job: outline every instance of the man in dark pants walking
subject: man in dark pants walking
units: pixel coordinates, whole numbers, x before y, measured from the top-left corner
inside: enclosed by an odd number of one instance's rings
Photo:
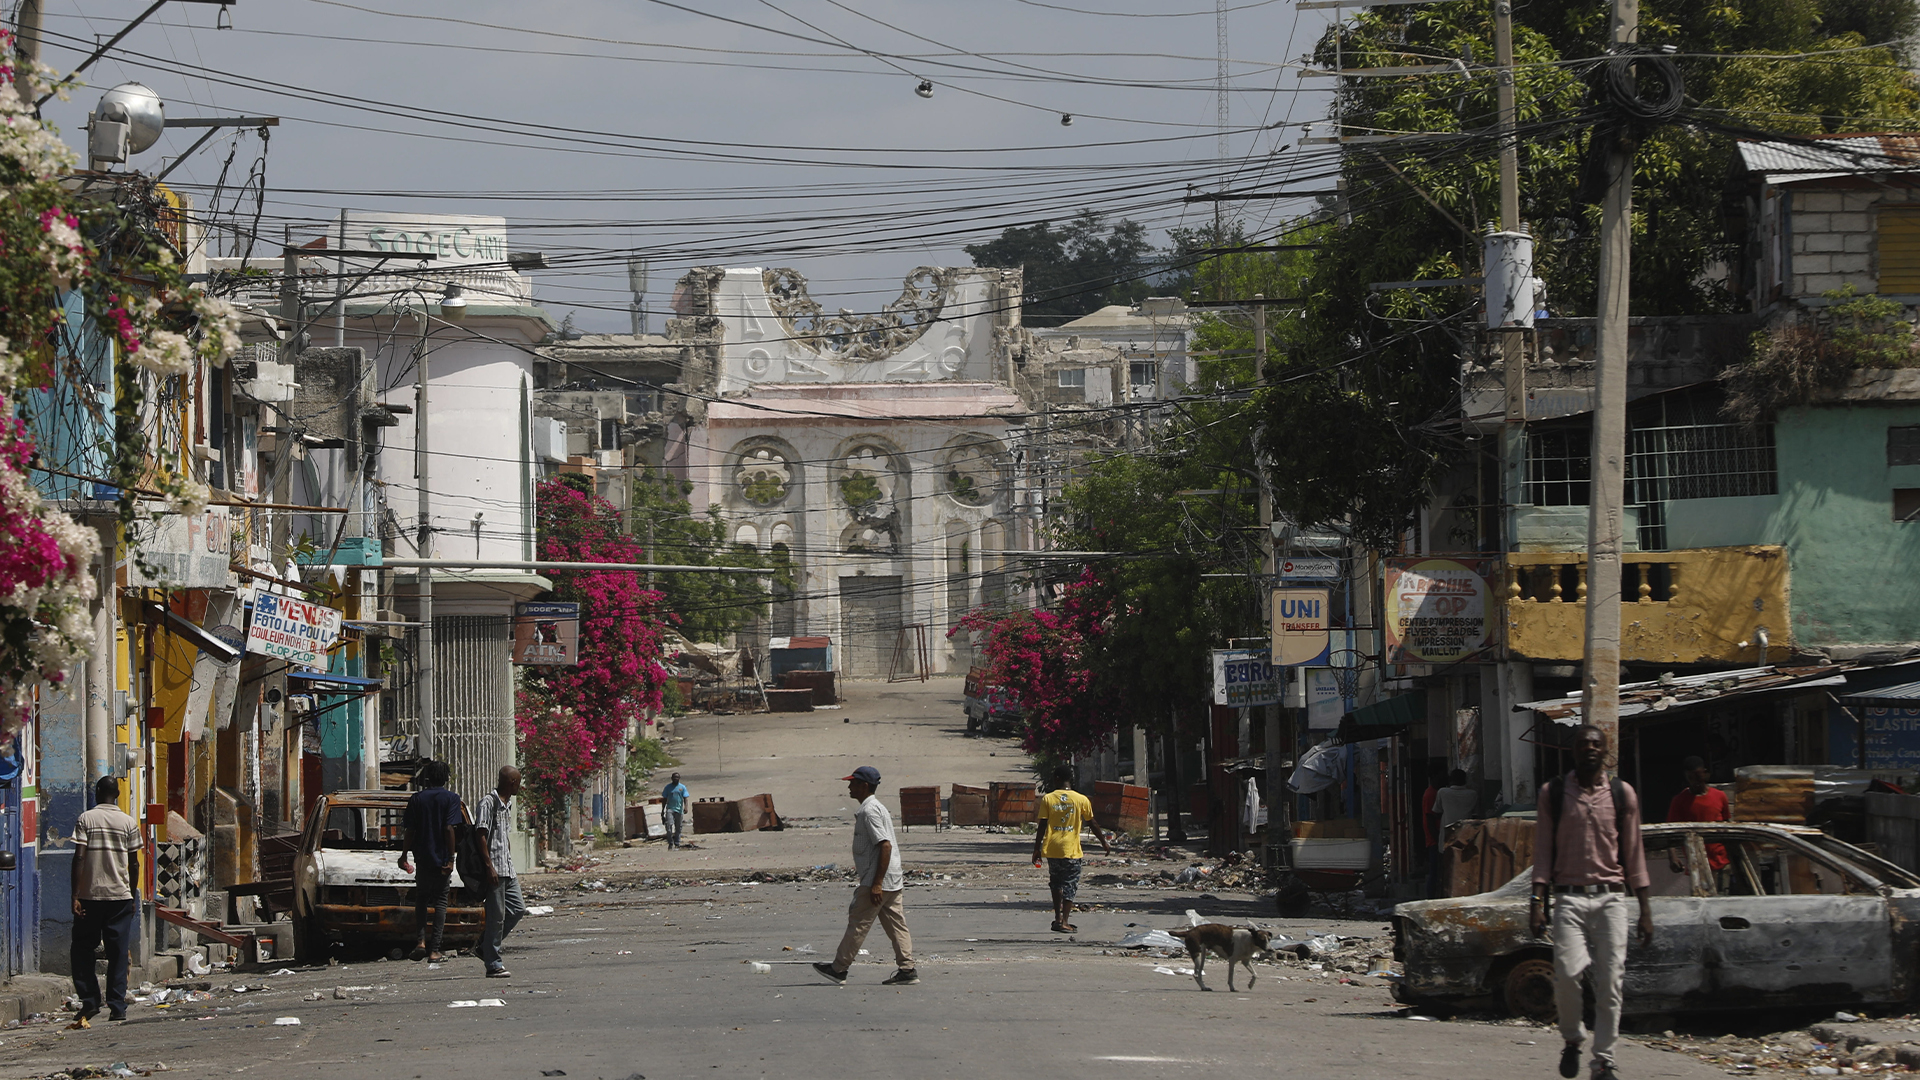
[[[72,838],[75,849],[70,880],[75,919],[70,950],[71,977],[81,1005],[72,1027],[84,1029],[101,1009],[102,996],[94,958],[95,948],[104,942],[108,965],[108,982],[105,999],[111,1021],[126,1020],[126,989],[131,949],[135,941],[138,904],[134,890],[142,841],[136,821],[118,808],[119,782],[113,777],[101,777],[95,784],[95,806],[78,817]]]
[[[521,789],[522,777],[519,768],[507,764],[498,771],[496,789],[483,796],[477,806],[475,826],[480,844],[488,853],[488,877],[485,904],[485,921],[476,954],[484,963],[486,977],[504,978],[510,975],[500,956],[501,944],[525,914],[526,906],[517,880],[511,853],[510,838],[513,799]]]
[[[415,777],[421,787],[411,795],[403,815],[405,838],[398,865],[402,871],[415,873],[415,905],[418,935],[411,959],[438,963],[444,959],[441,953],[450,881],[453,872],[456,847],[455,824],[463,819],[460,797],[445,787],[451,772],[445,762],[431,760],[422,765]],[[409,852],[419,857],[417,869],[409,861]]]

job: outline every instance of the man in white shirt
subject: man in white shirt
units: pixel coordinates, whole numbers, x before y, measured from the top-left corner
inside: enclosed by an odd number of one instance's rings
[[[911,950],[911,937],[903,915],[902,901],[904,880],[891,814],[875,795],[881,776],[873,766],[861,766],[847,777],[849,795],[858,801],[852,847],[858,878],[845,934],[833,962],[815,962],[814,968],[835,984],[844,984],[849,968],[877,917],[892,944],[897,970],[882,985],[911,985],[919,982]]]

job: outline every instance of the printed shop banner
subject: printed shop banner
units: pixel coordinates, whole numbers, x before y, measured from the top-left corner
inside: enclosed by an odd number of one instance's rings
[[[303,600],[262,591],[256,595],[246,641],[246,651],[286,660],[297,666],[325,671],[328,667],[328,650],[339,640],[343,622],[342,612]]]
[[[579,663],[580,605],[574,602],[531,602],[515,604],[512,663],[522,665],[572,666]]]
[[[1497,568],[1493,559],[1389,559],[1386,563],[1385,589],[1387,661],[1394,664],[1455,662],[1474,656],[1493,644],[1494,608],[1491,576]]]

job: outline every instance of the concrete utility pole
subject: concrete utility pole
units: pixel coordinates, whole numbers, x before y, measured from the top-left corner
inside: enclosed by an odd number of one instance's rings
[[[17,10],[14,48],[22,70],[30,71],[40,58],[42,19],[41,0],[20,0]],[[27,100],[26,83],[16,84],[16,90],[21,91],[22,100]]]
[[[1583,718],[1606,732],[1609,746],[1617,747],[1621,616],[1621,555],[1623,538],[1631,214],[1634,136],[1624,130],[1615,136],[1605,162],[1606,187],[1602,204],[1596,314],[1595,404],[1592,439]],[[1611,50],[1618,55],[1637,40],[1638,0],[1613,0],[1610,28]]]
[[[1512,0],[1494,0],[1495,56],[1498,69],[1496,88],[1499,142],[1500,228],[1505,231],[1519,231],[1521,227],[1519,207],[1517,149],[1517,112],[1512,33]]]
[[[418,721],[417,757],[423,760],[432,759],[435,752],[435,654],[433,595],[433,567],[425,566],[418,569],[418,630],[416,656],[416,690]],[[431,505],[429,478],[429,351],[426,338],[427,318],[424,304],[419,314],[422,324],[422,333],[416,365],[416,467],[418,490],[418,553],[422,560],[433,560]]]
[[[1279,827],[1284,818],[1283,807],[1284,780],[1282,766],[1291,745],[1283,745],[1281,707],[1278,703],[1264,706],[1265,792],[1269,812],[1265,864],[1270,868],[1277,864],[1275,840],[1279,837]],[[1262,549],[1262,579],[1269,587],[1277,574],[1277,561],[1272,527],[1273,503],[1265,459],[1258,446],[1256,437],[1255,460],[1258,477],[1258,509],[1261,527],[1260,538]],[[1267,305],[1257,302],[1254,307],[1254,384],[1257,389],[1264,386],[1269,347],[1267,321]],[[1256,294],[1255,300],[1264,300],[1263,294]]]

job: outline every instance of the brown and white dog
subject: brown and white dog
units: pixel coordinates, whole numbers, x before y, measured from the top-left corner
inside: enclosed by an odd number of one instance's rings
[[[1229,967],[1229,990],[1235,992],[1234,977],[1236,964],[1244,964],[1248,970],[1250,990],[1257,979],[1251,962],[1270,955],[1269,944],[1272,935],[1269,930],[1208,923],[1186,929],[1167,931],[1185,944],[1194,965],[1196,981],[1204,992],[1212,989],[1204,984],[1204,961],[1209,953],[1227,960]]]

